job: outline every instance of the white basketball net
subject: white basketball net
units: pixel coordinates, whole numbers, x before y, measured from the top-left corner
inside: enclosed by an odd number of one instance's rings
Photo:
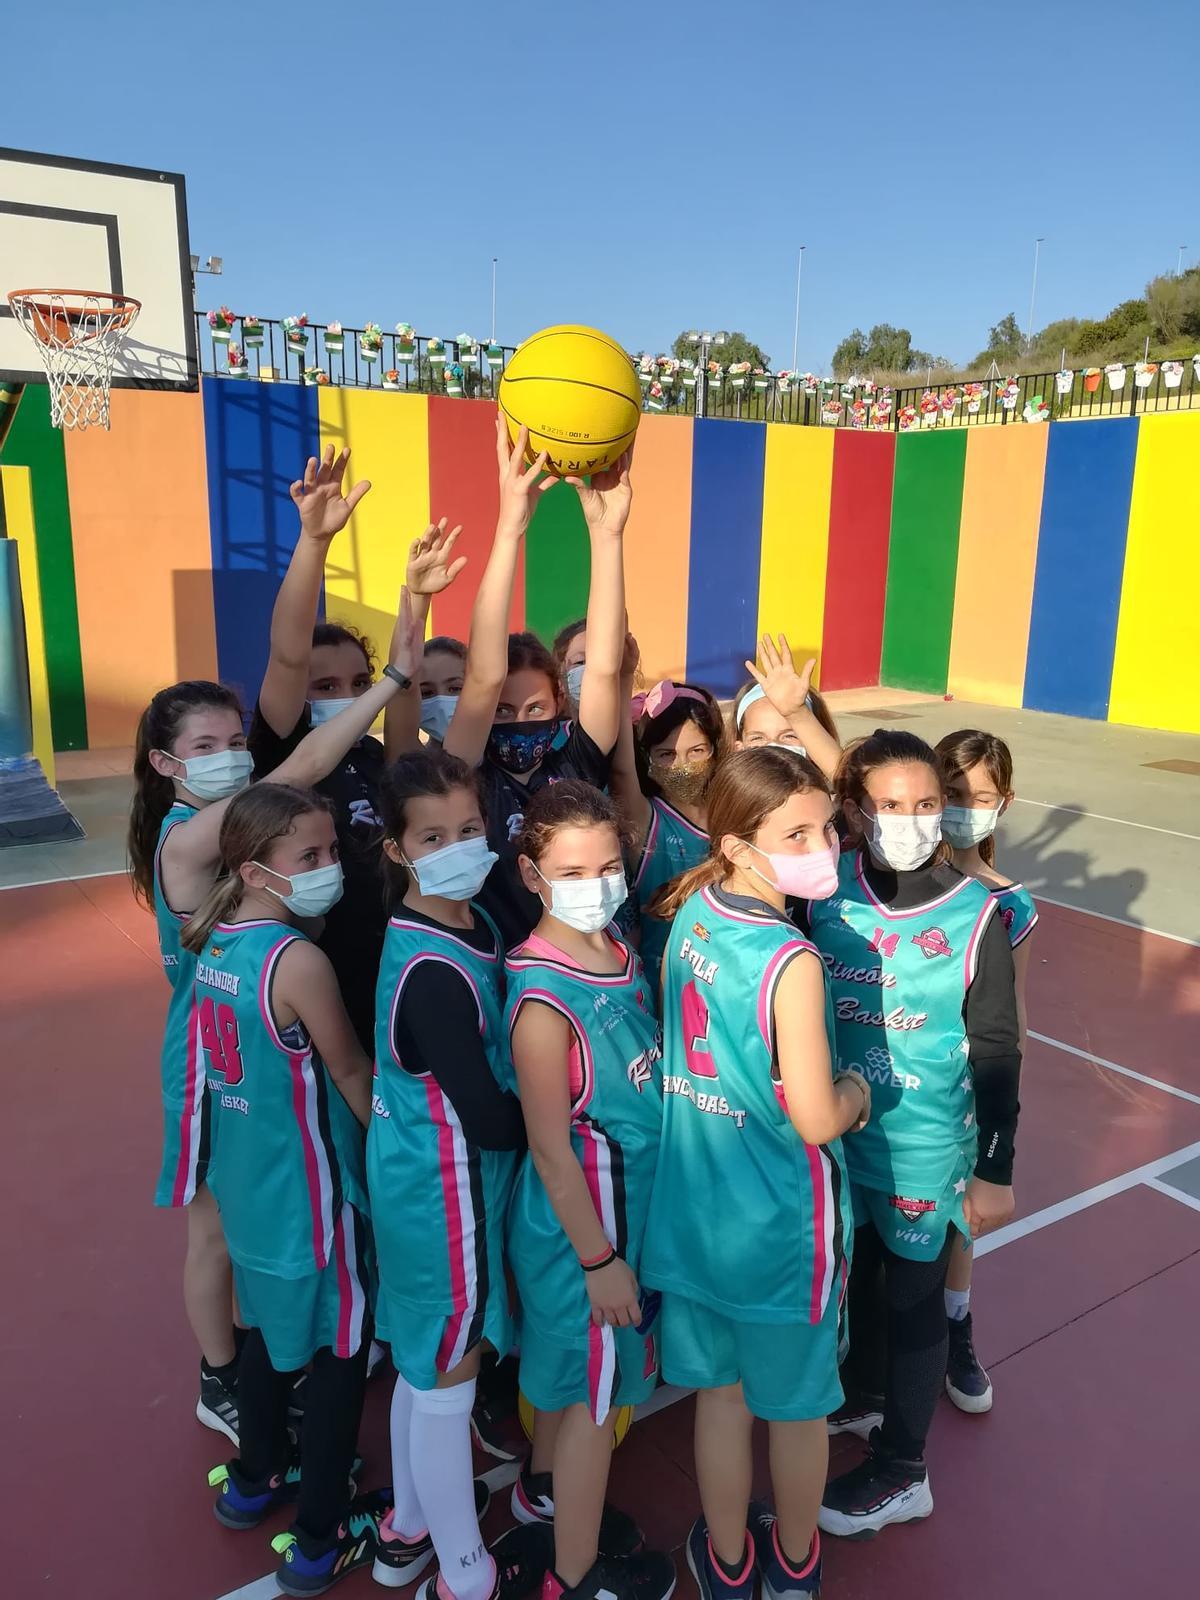
[[[29,290],[12,292],[8,297],[13,313],[38,348],[47,373],[51,399],[51,422],[56,428],[85,429],[92,424],[109,428],[109,396],[115,359],[140,309],[140,302],[126,296],[54,290]]]

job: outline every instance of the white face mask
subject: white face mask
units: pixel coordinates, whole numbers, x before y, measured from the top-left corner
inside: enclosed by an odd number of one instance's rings
[[[566,676],[566,685],[567,693],[572,703],[578,706],[582,683],[585,669],[585,665],[581,663],[568,669]]]
[[[489,849],[484,837],[453,842],[411,861],[405,858],[406,864],[415,876],[418,892],[423,895],[439,896],[458,901],[469,900],[477,894],[499,857]]]
[[[440,742],[444,739],[458,703],[458,695],[437,695],[421,700],[420,727],[428,736]]]
[[[340,900],[343,892],[343,877],[340,863],[286,876],[257,862],[251,862],[270,876],[290,884],[290,893],[282,893],[266,884],[265,888],[298,916],[308,918],[321,916]]]
[[[946,805],[942,814],[942,833],[947,840],[955,849],[969,849],[991,836],[995,831],[1002,808],[986,809]]]
[[[607,926],[629,893],[623,871],[595,878],[574,880],[549,880],[535,866],[535,870],[551,890],[550,914],[581,934],[598,932]]]
[[[356,696],[347,698],[334,698],[311,700],[309,704],[311,727],[320,726],[356,703]]]
[[[878,863],[898,871],[911,871],[928,861],[942,838],[942,813],[913,816],[873,815],[863,811],[862,816],[868,828],[868,842],[871,853]]]
[[[186,759],[171,755],[170,752],[158,752],[183,766],[185,775],[178,780],[191,793],[200,799],[208,801],[222,800],[238,793],[247,786],[254,768],[253,758],[247,749],[231,749]]]

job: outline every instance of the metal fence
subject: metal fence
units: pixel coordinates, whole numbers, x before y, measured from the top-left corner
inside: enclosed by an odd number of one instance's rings
[[[724,375],[714,383],[705,373],[639,374],[644,410],[724,419],[851,427],[874,431],[1000,424],[1032,419],[1126,415],[1200,407],[1200,357],[1174,362],[1126,363],[1120,383],[1104,369],[1081,369],[1068,376],[1052,372],[888,389],[867,381],[857,384],[819,379],[814,387],[773,374]],[[394,331],[363,342],[366,329],[343,327],[340,336],[318,322],[289,330],[281,319],[264,319],[247,334],[244,319],[236,317],[225,338],[200,311],[195,313],[201,372],[207,376],[492,398],[515,346],[480,344],[473,352],[455,341],[414,335],[409,346]],[[231,345],[243,356],[240,364],[231,363]]]

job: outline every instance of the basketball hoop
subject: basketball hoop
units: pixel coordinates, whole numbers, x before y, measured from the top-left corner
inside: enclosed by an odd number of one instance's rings
[[[6,296],[13,313],[38,348],[47,372],[51,396],[51,421],[55,427],[84,429],[93,424],[109,428],[109,399],[114,361],[142,306],[139,299],[103,291],[80,291],[64,289],[28,289],[12,291]]]

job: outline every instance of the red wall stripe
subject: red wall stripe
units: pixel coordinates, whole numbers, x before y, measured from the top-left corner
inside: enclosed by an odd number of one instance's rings
[[[468,556],[468,566],[446,594],[433,600],[432,631],[467,640],[476,591],[491,549],[499,506],[495,443],[495,405],[480,401],[470,402],[431,395],[429,402],[429,469],[430,515],[434,521],[445,515],[449,526],[464,525],[455,553]],[[509,626],[511,631],[523,630],[525,581],[523,550],[515,579]]]
[[[839,429],[835,437],[821,665],[821,688],[826,690],[876,685],[879,681],[887,574],[894,458],[896,438],[892,433],[862,433]]]

